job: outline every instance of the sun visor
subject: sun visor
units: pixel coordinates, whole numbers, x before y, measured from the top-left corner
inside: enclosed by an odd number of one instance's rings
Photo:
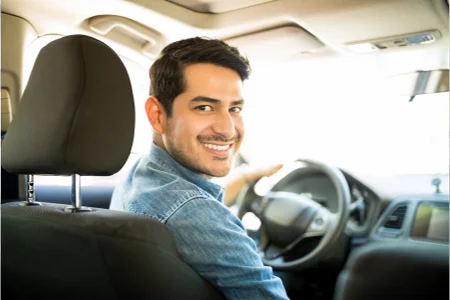
[[[274,0],[220,0],[166,0],[169,2],[174,3],[196,12],[205,13],[214,13],[216,14],[221,13],[228,12],[252,6],[274,1]]]
[[[247,55],[251,60],[273,60],[282,59],[294,55],[318,52],[324,49],[325,45],[314,36],[305,30],[295,25],[290,25],[257,32],[232,38],[226,39],[225,42],[233,46],[238,47],[240,51]]]

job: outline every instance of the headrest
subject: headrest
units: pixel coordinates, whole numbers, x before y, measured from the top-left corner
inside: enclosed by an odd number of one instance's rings
[[[41,50],[36,60],[23,96],[2,144],[2,166],[10,172],[19,174],[96,175],[104,176],[113,174],[120,170],[126,161],[130,152],[134,135],[135,113],[132,90],[127,71],[117,54],[107,45],[91,37],[80,35],[74,35],[62,38],[50,43]]]

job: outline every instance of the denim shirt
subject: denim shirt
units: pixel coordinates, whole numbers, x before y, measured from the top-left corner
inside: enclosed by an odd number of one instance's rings
[[[110,208],[114,210],[126,211],[149,216],[166,225],[173,235],[178,251],[182,259],[198,273],[212,284],[228,299],[288,299],[283,285],[280,279],[274,275],[271,268],[263,265],[254,242],[247,234],[245,229],[239,219],[229,211],[227,207],[222,204],[223,188],[200,175],[186,168],[173,159],[168,153],[152,143],[150,153],[140,158],[125,179],[114,191]]]

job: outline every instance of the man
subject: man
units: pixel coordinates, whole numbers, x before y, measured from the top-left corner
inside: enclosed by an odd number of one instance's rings
[[[241,112],[245,104],[242,95],[243,82],[250,76],[250,66],[248,60],[241,56],[236,48],[229,46],[222,41],[199,38],[192,38],[173,43],[164,48],[160,57],[150,68],[150,95],[144,107],[153,130],[153,142],[149,154],[144,156],[136,163],[123,183],[117,187],[113,195],[111,208],[150,216],[166,225],[173,235],[179,252],[183,260],[218,289],[229,299],[288,299],[281,280],[273,275],[272,269],[263,265],[257,253],[254,241],[248,237],[242,223],[222,204],[223,188],[209,180],[213,177],[225,177],[230,171],[234,157],[240,146],[245,134]],[[229,195],[236,194],[236,188]]]

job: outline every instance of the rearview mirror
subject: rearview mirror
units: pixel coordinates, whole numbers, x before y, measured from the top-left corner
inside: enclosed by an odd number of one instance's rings
[[[449,70],[433,70],[431,71],[419,71],[415,73],[419,74],[417,76],[415,87],[411,94],[412,97],[417,95],[434,93],[447,92],[449,91]]]
[[[412,97],[419,95],[445,92],[449,92],[449,70],[432,70],[428,71],[419,71],[385,78],[385,88],[396,94]]]

